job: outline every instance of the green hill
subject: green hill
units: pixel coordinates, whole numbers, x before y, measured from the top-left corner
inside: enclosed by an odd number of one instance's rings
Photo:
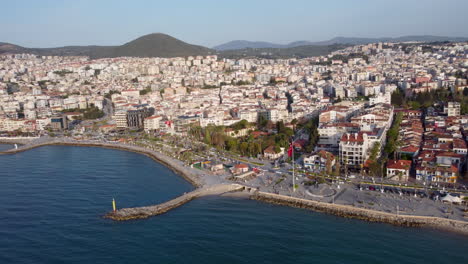
[[[0,54],[9,53],[28,53],[46,56],[88,56],[92,58],[102,58],[121,57],[125,56],[132,57],[183,57],[193,55],[205,55],[214,54],[214,51],[205,47],[189,44],[165,34],[159,33],[156,33],[143,36],[120,46],[69,46],[53,48],[27,48],[7,43],[0,43]]]

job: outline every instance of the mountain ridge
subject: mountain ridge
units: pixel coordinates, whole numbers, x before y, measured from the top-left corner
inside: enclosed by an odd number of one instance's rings
[[[269,58],[293,56],[294,57],[301,57],[325,55],[335,50],[351,45],[356,45],[380,42],[395,42],[418,41],[422,42],[453,41],[468,41],[468,37],[450,37],[426,35],[411,35],[394,38],[369,38],[347,37],[339,36],[329,40],[316,42],[304,41],[295,41],[288,44],[278,44],[261,41],[248,41],[242,40],[232,41],[216,46],[214,50],[202,46],[190,44],[163,33],[151,33],[135,39],[118,46],[99,46],[95,45],[81,46],[69,46],[50,48],[28,48],[9,43],[0,42],[0,54],[8,54],[27,53],[45,56],[88,56],[92,59],[120,57],[183,57],[199,55],[203,56],[208,55],[216,54],[222,57],[231,58],[236,58],[244,56],[261,56]]]
[[[312,42],[303,40],[291,42],[287,44],[280,44],[262,41],[233,40],[213,47],[214,50],[221,51],[251,48],[291,48],[301,46],[315,45],[317,46],[339,44],[357,45],[381,42],[396,42],[419,41],[424,42],[447,41],[467,41],[468,37],[449,37],[445,36],[423,35],[406,35],[408,36],[393,37],[366,38],[354,37],[348,37],[338,36],[329,40]]]

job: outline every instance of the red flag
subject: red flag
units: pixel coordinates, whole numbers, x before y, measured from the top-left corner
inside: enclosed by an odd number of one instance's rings
[[[288,150],[288,157],[292,157],[293,150],[293,146],[291,143],[290,146]]]

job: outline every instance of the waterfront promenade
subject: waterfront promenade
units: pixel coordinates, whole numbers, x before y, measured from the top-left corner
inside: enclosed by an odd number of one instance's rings
[[[378,222],[391,224],[399,226],[410,227],[425,227],[441,229],[460,233],[468,235],[468,222],[437,217],[433,217],[412,215],[396,214],[344,205],[327,203],[304,199],[283,195],[275,194],[264,192],[256,192],[250,197],[252,199],[275,204],[283,205],[307,209],[339,216],[343,217],[363,220],[371,222]]]

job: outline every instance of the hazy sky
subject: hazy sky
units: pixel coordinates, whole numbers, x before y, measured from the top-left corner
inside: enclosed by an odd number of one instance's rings
[[[116,0],[1,0],[0,31],[0,42],[7,42],[29,47],[52,47],[68,45],[120,45],[142,35],[155,32],[166,33],[187,42],[211,47],[232,40],[257,40],[284,43],[300,40],[320,41],[338,36],[355,37],[395,37],[405,35],[422,35],[461,36],[468,37],[468,0],[282,0],[230,0],[174,0],[158,1],[130,0],[126,1]]]

